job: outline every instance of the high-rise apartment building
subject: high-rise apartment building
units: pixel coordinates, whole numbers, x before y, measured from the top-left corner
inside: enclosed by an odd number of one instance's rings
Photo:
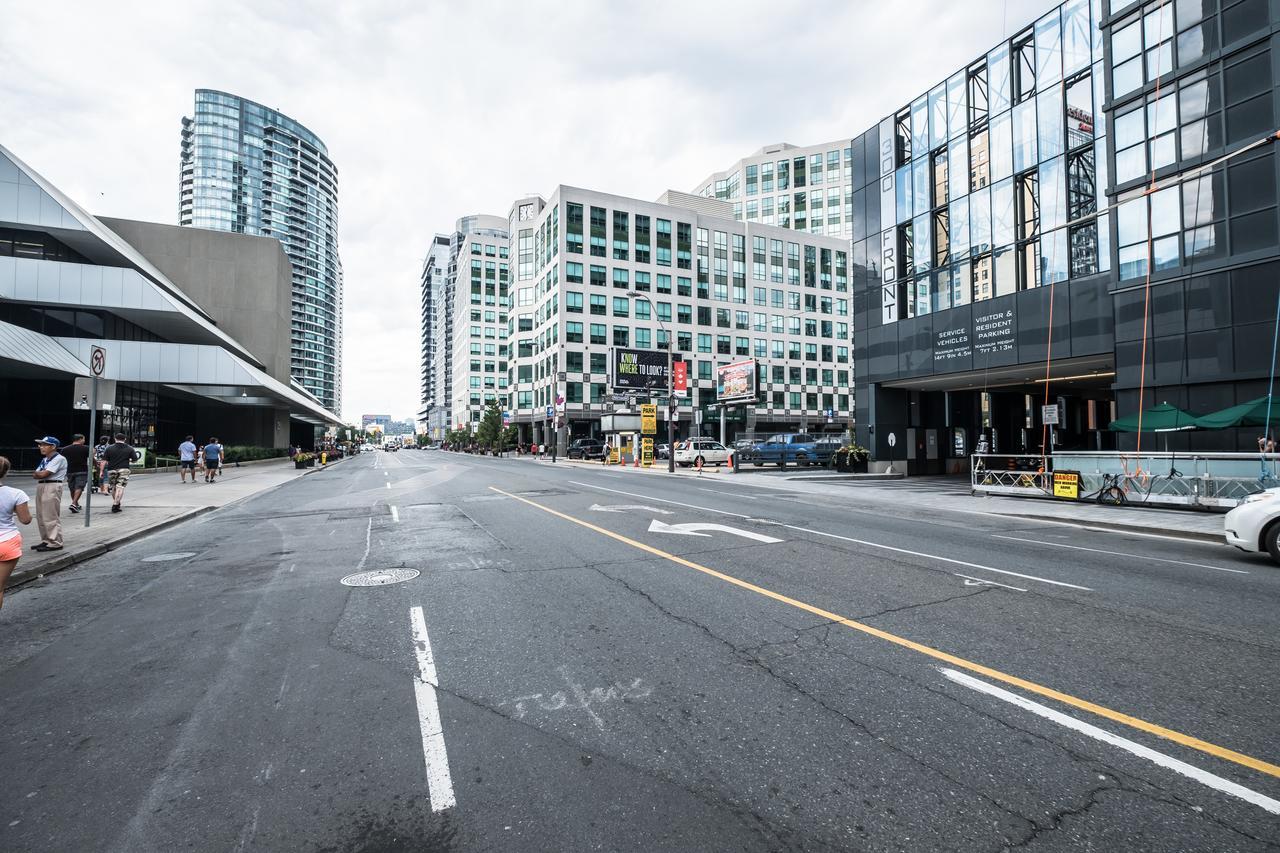
[[[291,369],[295,378],[328,409],[337,412],[341,404],[341,340],[343,285],[338,249],[337,170],[321,140],[305,126],[278,111],[231,94],[203,89],[196,91],[194,115],[182,119],[179,221],[181,225],[273,237],[281,241],[293,267]]]
[[[818,145],[799,147],[786,143],[767,146],[720,172],[714,173],[698,185],[694,194],[729,201],[734,219],[849,239],[852,233],[853,151],[849,138]]]
[[[547,199],[537,196],[520,199],[512,206],[509,225],[514,252],[511,310],[500,343],[512,346],[505,376],[490,386],[488,374],[471,372],[472,394],[478,380],[506,399],[506,407],[525,441],[549,441],[548,406],[565,422],[560,439],[599,434],[601,416],[614,409],[610,354],[618,348],[654,350],[673,342],[677,359],[688,362],[690,394],[680,403],[678,434],[683,437],[718,422],[716,366],[755,359],[757,399],[732,411],[730,432],[847,428],[852,409],[852,317],[847,240],[778,227],[733,219],[730,202],[673,192],[651,202],[561,185]],[[470,345],[489,342],[478,335],[473,325]]]
[[[451,325],[444,344],[450,356],[438,381],[442,393],[448,395],[448,419],[452,429],[469,429],[477,425],[488,402],[505,397],[507,385],[509,287],[510,281],[508,226],[506,218],[490,215],[476,215],[460,218],[450,239],[445,311]]]
[[[447,290],[450,244],[450,235],[436,234],[423,264],[420,281],[421,337],[420,371],[421,375],[421,405],[417,419],[420,424],[425,424],[429,435],[434,439],[443,438],[443,429],[448,429],[447,406],[447,394],[442,393],[447,374],[441,361],[445,358],[450,339],[451,323],[447,315]],[[431,415],[435,408],[445,408],[445,414],[433,431]]]

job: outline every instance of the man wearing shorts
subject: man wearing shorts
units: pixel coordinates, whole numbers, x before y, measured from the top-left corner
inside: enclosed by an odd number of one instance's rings
[[[72,436],[73,442],[60,448],[60,452],[67,462],[67,480],[70,493],[70,502],[69,509],[71,513],[77,513],[81,510],[80,499],[87,485],[89,478],[91,450],[85,443],[85,436],[77,433]]]
[[[113,444],[106,449],[103,455],[106,463],[107,483],[113,500],[112,513],[118,513],[122,511],[121,505],[125,488],[129,480],[131,464],[139,458],[138,452],[126,442],[126,436],[122,433],[117,433]]]
[[[203,448],[205,465],[205,481],[208,483],[214,483],[221,463],[222,448],[216,437],[211,437],[207,445]]]
[[[178,449],[179,453],[180,469],[180,475],[181,479],[185,484],[188,471],[191,473],[191,483],[196,483],[195,476],[196,457],[197,449],[193,442],[193,436],[188,435],[180,445]]]

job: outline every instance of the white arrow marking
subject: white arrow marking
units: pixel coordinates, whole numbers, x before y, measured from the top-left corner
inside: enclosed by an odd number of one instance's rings
[[[643,511],[665,515],[669,515],[673,514],[672,512],[643,505],[608,505],[608,506],[593,504],[589,509],[591,511],[614,512]]]
[[[707,536],[708,534],[697,531],[717,531],[732,534],[767,544],[778,543],[784,541],[769,536],[724,525],[712,523],[696,523],[670,524],[654,519],[649,528],[649,532],[669,533],[678,535]]]
[[[970,586],[991,585],[1022,592],[1026,592],[1028,590],[997,582],[976,578],[969,576],[956,573],[952,573],[956,576],[964,579],[964,586]]]

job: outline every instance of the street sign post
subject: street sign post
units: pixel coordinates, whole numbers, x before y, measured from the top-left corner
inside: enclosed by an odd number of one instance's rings
[[[90,449],[88,463],[92,472],[93,464],[93,449],[96,445],[96,423],[97,419],[99,384],[105,371],[107,354],[105,348],[94,344],[91,348],[91,354],[89,367],[92,378],[91,382],[89,406],[89,429],[88,444]],[[84,502],[84,527],[89,529],[91,521],[91,511],[92,495],[94,491],[93,484],[90,480],[87,484],[83,494]]]

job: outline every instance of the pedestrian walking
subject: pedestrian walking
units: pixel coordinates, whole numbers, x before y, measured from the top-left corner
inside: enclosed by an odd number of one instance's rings
[[[108,487],[113,503],[111,513],[118,513],[122,511],[122,502],[125,489],[130,478],[131,465],[140,458],[139,452],[127,443],[125,434],[116,432],[113,443],[104,451]]]
[[[3,604],[3,589],[22,554],[22,540],[21,533],[15,523],[15,519],[22,524],[30,524],[32,520],[27,493],[22,490],[4,485],[4,479],[11,467],[10,460],[0,455],[0,608]]]
[[[67,471],[67,460],[58,452],[59,440],[51,435],[34,440],[42,458],[32,477],[37,481],[36,492],[36,515],[42,542],[32,550],[41,551],[60,550],[64,547],[60,520],[61,502]]]
[[[218,442],[217,437],[211,437],[203,449],[205,472],[205,483],[214,483],[221,464],[222,447]]]
[[[98,492],[102,494],[108,494],[105,471],[106,463],[104,456],[105,451],[110,445],[110,438],[105,435],[100,438],[98,443],[94,450],[94,462],[97,479],[96,487]]]
[[[193,441],[193,436],[188,434],[178,448],[180,467],[180,476],[183,483],[187,481],[187,475],[190,471],[191,478],[190,482],[194,484],[196,480],[196,474],[195,470],[196,462],[197,448]]]
[[[79,513],[81,509],[80,499],[87,485],[90,469],[91,450],[86,444],[85,436],[77,433],[73,435],[71,444],[65,446],[60,449],[60,453],[67,461],[67,480],[70,497],[69,511],[73,513]]]

